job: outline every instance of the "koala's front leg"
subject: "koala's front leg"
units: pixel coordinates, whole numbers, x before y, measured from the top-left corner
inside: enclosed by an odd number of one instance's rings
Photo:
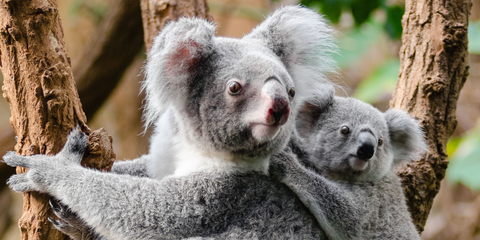
[[[351,239],[359,239],[361,232],[361,226],[362,214],[360,209],[360,205],[356,202],[354,195],[350,194],[349,190],[301,166],[293,153],[285,151],[272,157],[270,173],[294,191],[301,200],[310,210],[326,233],[330,239],[334,240]]]
[[[112,173],[107,173],[81,167],[80,162],[86,146],[86,137],[77,131],[72,131],[63,150],[54,156],[37,155],[28,157],[18,155],[10,152],[4,156],[4,161],[11,166],[20,166],[29,168],[28,172],[12,176],[7,183],[16,191],[41,191],[49,194],[71,209],[97,233],[106,239],[143,239],[176,238],[189,237],[185,234],[200,232],[202,226],[193,224],[184,226],[185,219],[190,219],[188,214],[175,208],[183,204],[179,202],[183,193],[180,187],[162,183],[156,180]],[[184,231],[185,227],[190,227],[189,231]]]

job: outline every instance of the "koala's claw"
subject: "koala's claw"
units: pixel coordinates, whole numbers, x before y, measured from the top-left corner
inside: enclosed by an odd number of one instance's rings
[[[52,209],[53,209],[55,214],[57,215],[56,212],[58,212],[62,211],[62,206],[56,201],[51,198],[49,200],[49,204]]]
[[[56,221],[61,225],[68,225],[75,228],[81,228],[86,227],[86,224],[72,211],[66,206],[57,201],[53,199],[50,199],[49,202],[50,207],[52,208],[54,213],[54,214],[60,219]]]
[[[49,204],[53,210],[54,214],[58,217],[58,221],[52,218],[47,218],[54,226],[57,229],[65,234],[69,235],[72,239],[81,240],[89,240],[102,239],[95,234],[91,228],[72,211],[66,206],[52,198],[49,200]]]
[[[71,131],[69,135],[68,136],[67,141],[64,146],[64,147],[61,151],[62,154],[68,154],[83,155],[84,152],[87,147],[87,138],[85,134],[86,133],[81,133],[79,130],[79,126],[77,125],[75,129]]]
[[[54,225],[56,226],[60,225],[56,220],[50,217],[46,218]]]

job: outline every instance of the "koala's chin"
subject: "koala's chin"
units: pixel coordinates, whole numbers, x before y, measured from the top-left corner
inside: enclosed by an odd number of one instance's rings
[[[273,140],[278,134],[283,124],[281,125],[277,124],[269,125],[258,123],[253,123],[249,125],[251,130],[253,138],[260,143],[267,142]]]
[[[370,164],[371,159],[369,160],[362,159],[358,157],[355,156],[350,159],[350,165],[353,171],[363,171],[367,169],[367,168]]]

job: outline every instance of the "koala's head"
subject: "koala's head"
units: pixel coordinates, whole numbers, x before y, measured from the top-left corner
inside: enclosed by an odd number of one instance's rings
[[[380,179],[396,165],[402,162],[416,160],[420,158],[427,148],[423,133],[417,121],[401,110],[391,109],[383,113],[367,103],[351,98],[334,97],[330,104],[319,106],[306,103],[298,115],[298,124],[297,130],[300,136],[305,138],[310,152],[310,164],[318,171],[334,179],[352,181],[374,181]]]
[[[215,37],[215,27],[212,23],[196,18],[183,18],[176,22],[169,23],[155,40],[149,55],[145,71],[147,75],[143,85],[146,95],[145,119],[147,126],[153,122],[171,105],[176,109],[180,132],[199,147],[241,156],[253,157],[266,156],[283,147],[288,139],[293,126],[292,120],[300,103],[317,95],[316,103],[325,101],[333,96],[334,87],[327,77],[335,71],[332,55],[336,50],[333,40],[331,28],[327,26],[321,16],[308,9],[296,6],[282,8],[275,12],[249,34],[240,39]]]

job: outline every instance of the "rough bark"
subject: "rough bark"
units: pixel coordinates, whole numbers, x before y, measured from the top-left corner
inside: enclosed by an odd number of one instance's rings
[[[168,21],[176,20],[180,17],[184,16],[205,18],[210,20],[212,19],[209,15],[207,1],[205,0],[141,0],[141,4],[145,44],[147,48],[147,52],[149,51],[154,38],[165,25]]]
[[[407,110],[414,116],[418,118],[424,128],[430,151],[422,160],[410,164],[399,170],[398,174],[402,180],[410,211],[417,229],[422,232],[434,198],[440,188],[440,180],[444,178],[445,172],[448,162],[445,148],[448,140],[455,128],[457,123],[455,114],[456,106],[460,91],[468,75],[467,50],[468,41],[467,36],[469,11],[471,7],[471,0],[407,0],[405,14],[402,21],[403,29],[402,46],[400,52],[401,67],[396,89],[389,107]]]
[[[142,48],[143,44],[143,32],[139,0],[115,0],[110,4],[112,6],[104,17],[102,22],[95,31],[91,38],[84,48],[86,50],[78,63],[73,68],[73,74],[76,80],[78,92],[87,119],[91,119],[108,97],[120,80],[125,70]],[[8,151],[13,150],[15,143],[15,132],[11,129],[6,129],[4,133],[0,133],[0,156],[2,156]],[[10,175],[14,174],[15,170],[7,165],[0,163],[0,190],[6,186],[5,181]]]
[[[4,78],[3,95],[10,105],[11,113],[10,121],[18,138],[15,147],[16,152],[23,155],[44,154],[51,155],[56,153],[63,147],[68,133],[78,124],[85,133],[91,133],[86,123],[86,118],[81,106],[63,39],[63,32],[55,0],[36,1],[16,0],[0,0],[0,65]],[[52,213],[48,204],[49,196],[35,192],[24,193],[24,201],[23,214],[19,222],[22,239],[65,239],[66,236],[53,229],[47,219]],[[99,131],[100,137],[89,136],[89,140],[98,139],[97,143],[89,142],[89,150],[94,152],[90,157],[101,156],[107,160],[102,163],[108,168],[114,155],[104,156],[95,149],[111,148],[111,143],[100,141],[107,139],[106,133]],[[23,173],[27,169],[18,167],[16,173]]]

